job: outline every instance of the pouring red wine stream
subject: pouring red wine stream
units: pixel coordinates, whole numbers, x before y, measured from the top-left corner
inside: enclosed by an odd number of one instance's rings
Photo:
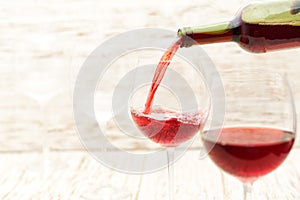
[[[170,64],[173,57],[179,48],[182,44],[182,41],[180,37],[177,41],[172,44],[169,48],[163,55],[160,60],[158,65],[157,66],[152,82],[151,88],[148,94],[147,100],[145,106],[144,114],[148,114],[151,112],[151,108],[153,103],[154,96],[157,89],[160,84],[165,72]]]

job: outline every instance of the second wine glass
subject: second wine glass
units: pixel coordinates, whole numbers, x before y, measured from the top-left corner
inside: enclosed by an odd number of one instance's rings
[[[252,197],[251,186],[255,180],[271,172],[281,165],[288,155],[293,146],[296,130],[296,116],[293,98],[287,77],[277,72],[259,69],[245,69],[243,70],[233,70],[224,72],[222,77],[226,98],[226,107],[224,127],[214,127],[208,130],[203,130],[202,137],[209,156],[216,165],[226,172],[238,178],[244,184],[244,200]]]

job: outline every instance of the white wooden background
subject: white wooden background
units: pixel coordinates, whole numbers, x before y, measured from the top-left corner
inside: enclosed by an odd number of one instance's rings
[[[199,0],[177,1],[166,0],[142,1],[133,0],[125,2],[120,0],[103,1],[57,0],[50,1],[36,0],[18,0],[6,1],[2,0],[0,4],[0,199],[81,199],[91,181],[89,177],[94,177],[91,182],[101,185],[109,184],[130,192],[132,199],[167,199],[167,171],[163,170],[152,174],[138,175],[129,175],[116,172],[103,166],[92,158],[84,149],[76,132],[73,120],[71,90],[73,77],[91,51],[108,38],[116,34],[136,28],[147,27],[164,28],[176,31],[179,27],[204,24],[231,19],[241,5],[246,2],[236,0],[224,1],[220,0],[212,1]],[[209,159],[198,160],[198,149],[194,148],[175,164],[176,199],[241,199],[241,187],[239,182],[231,177],[220,173]],[[250,54],[240,49],[236,44],[228,43],[227,44],[209,45],[203,47],[220,71],[235,68],[248,68],[252,66],[267,68],[286,72],[289,77],[294,95],[298,113],[300,113],[300,71],[298,59],[300,49],[295,49],[265,54]],[[66,82],[61,86],[64,90],[57,95],[47,104],[45,121],[41,122],[41,113],[37,102],[23,93],[18,88],[18,75],[15,69],[25,64],[37,67],[40,60],[48,60],[42,64],[51,67],[53,62],[62,67],[62,72],[66,72]],[[279,169],[255,183],[254,192],[261,199],[300,199],[300,164],[299,149],[300,139],[297,138],[295,147],[286,161]],[[45,143],[40,127],[41,123],[45,123],[47,130],[47,143],[50,147],[50,161],[58,165],[54,168],[49,168],[49,178],[41,179],[42,147]],[[116,139],[134,151],[140,148],[122,136]]]

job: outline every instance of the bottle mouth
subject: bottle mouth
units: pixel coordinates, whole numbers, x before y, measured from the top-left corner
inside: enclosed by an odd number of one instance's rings
[[[178,29],[177,34],[178,37],[181,38],[181,43],[180,47],[189,47],[193,45],[194,44],[194,40],[187,35],[191,35],[193,32],[191,28],[189,27],[184,28]]]
[[[177,34],[178,37],[180,37],[184,35],[188,35],[193,33],[193,31],[191,27],[184,27],[186,28],[182,28],[178,29]]]
[[[183,33],[182,29],[178,29],[177,34],[178,37],[180,37],[184,34]]]

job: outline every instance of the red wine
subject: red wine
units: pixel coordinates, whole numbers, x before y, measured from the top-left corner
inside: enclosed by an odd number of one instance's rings
[[[158,143],[166,147],[175,147],[184,142],[190,139],[198,132],[202,125],[205,116],[204,113],[190,113],[188,114],[178,113],[168,110],[159,108],[161,109],[152,109],[151,114],[146,114],[140,110],[131,110],[132,118],[136,124],[143,134],[156,143]]]
[[[212,160],[221,168],[228,173],[237,177],[244,182],[253,182],[255,179],[272,171],[280,165],[285,159],[293,146],[294,140],[294,134],[290,132],[278,129],[254,127],[234,127],[230,128],[226,128],[222,129],[220,135],[217,140],[211,138],[214,138],[214,131],[206,132],[203,137],[204,145],[208,151],[210,149],[209,155]]]
[[[233,36],[240,46],[246,50],[257,53],[261,52],[265,52],[273,50],[288,48],[298,46],[300,46],[300,26],[286,25],[270,25],[252,24],[241,21],[241,23],[236,29],[236,33],[240,33]]]
[[[154,75],[152,82],[151,88],[148,94],[147,101],[146,101],[144,113],[147,114],[149,114],[151,110],[151,108],[153,101],[155,93],[158,87],[159,86],[164,75],[166,70],[170,63],[174,55],[177,51],[181,45],[181,39],[179,39],[170,46],[168,50],[164,53],[159,62]]]
[[[221,23],[204,26],[183,28],[178,30],[178,36],[182,37],[182,46],[187,47],[198,44],[205,44],[221,42],[236,42],[245,50],[256,53],[265,52],[272,50],[283,49],[293,47],[300,47],[300,0],[282,0],[278,1],[254,2],[241,9],[240,11],[233,20]]]

